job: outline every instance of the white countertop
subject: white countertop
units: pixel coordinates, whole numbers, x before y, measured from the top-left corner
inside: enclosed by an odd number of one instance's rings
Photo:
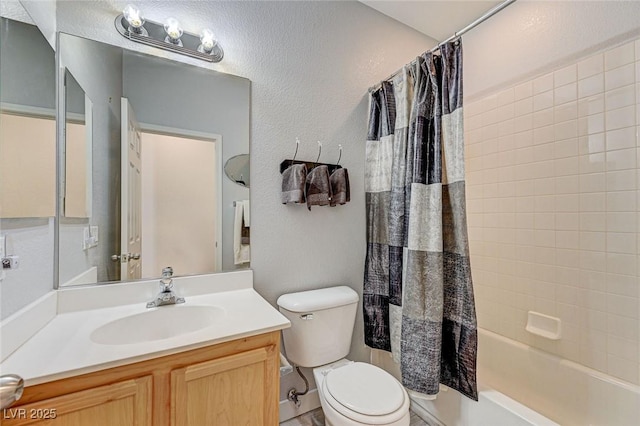
[[[278,330],[289,327],[291,323],[256,292],[251,287],[235,290],[187,296],[185,306],[215,306],[224,310],[224,316],[206,328],[166,339],[131,344],[111,345],[94,343],[90,338],[91,333],[97,328],[114,320],[148,311],[144,303],[138,303],[85,310],[74,310],[60,313],[0,364],[2,374],[18,374],[24,379],[27,386],[87,373],[219,343]],[[164,309],[168,307],[160,307],[152,309]]]

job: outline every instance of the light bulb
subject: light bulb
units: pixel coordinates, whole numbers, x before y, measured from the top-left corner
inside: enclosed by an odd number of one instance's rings
[[[131,29],[132,27],[134,32],[138,32],[143,25],[145,21],[142,15],[140,10],[135,6],[131,4],[128,4],[123,11],[123,14],[129,25]]]
[[[200,38],[201,44],[199,45],[197,50],[203,53],[210,53],[216,45],[217,41],[214,34],[211,30],[207,29],[203,29],[201,33]]]
[[[180,23],[174,18],[169,18],[165,21],[164,28],[167,35],[166,42],[170,42],[174,44],[181,45],[180,37],[182,36],[183,32],[182,28],[180,27]]]

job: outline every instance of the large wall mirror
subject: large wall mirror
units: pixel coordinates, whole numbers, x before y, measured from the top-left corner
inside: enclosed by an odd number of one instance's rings
[[[60,120],[65,123],[64,137],[58,148],[58,160],[61,173],[59,208],[59,287],[159,277],[164,266],[172,266],[177,276],[227,271],[250,266],[244,259],[234,258],[234,234],[247,230],[238,228],[236,205],[248,205],[249,190],[225,177],[223,166],[229,158],[249,152],[250,80],[137,52],[66,34],[59,34],[59,69],[66,74],[64,79],[58,79],[66,111],[59,111]]]

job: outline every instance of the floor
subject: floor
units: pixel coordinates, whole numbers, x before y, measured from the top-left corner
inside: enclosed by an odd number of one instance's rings
[[[324,416],[321,407],[317,409],[312,411],[304,414],[295,418],[288,420],[279,424],[282,426],[324,426]],[[411,412],[411,417],[410,426],[431,426],[415,414],[415,413]]]

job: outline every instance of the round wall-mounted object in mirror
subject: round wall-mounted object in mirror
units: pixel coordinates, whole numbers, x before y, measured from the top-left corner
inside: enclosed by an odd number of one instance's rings
[[[227,177],[236,183],[247,188],[250,188],[250,179],[249,154],[241,154],[230,158],[225,162],[224,170]]]

